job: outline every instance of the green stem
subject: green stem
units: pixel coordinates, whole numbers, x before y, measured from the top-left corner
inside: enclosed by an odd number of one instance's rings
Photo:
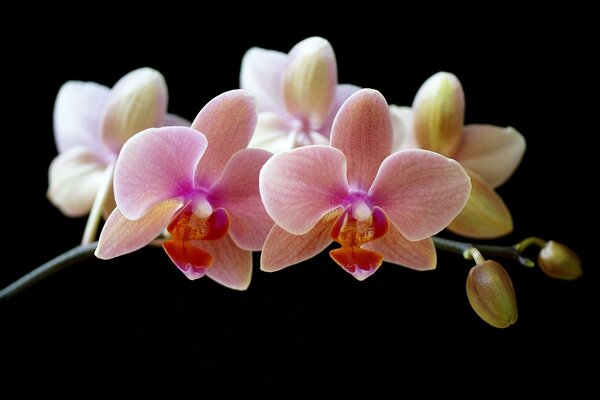
[[[523,265],[529,267],[534,267],[534,262],[527,258],[522,256],[517,246],[507,246],[485,245],[475,244],[447,239],[434,236],[432,239],[437,249],[461,254],[466,259],[472,259],[471,250],[472,248],[476,248],[483,255],[490,257],[498,257],[516,260]]]
[[[110,163],[106,168],[100,188],[95,198],[87,221],[82,239],[82,245],[86,245],[95,240],[96,236],[97,230],[108,195],[112,186],[114,167],[114,163]]]
[[[66,267],[88,258],[92,256],[99,242],[92,243],[78,246],[68,251],[45,263],[17,280],[0,291],[0,302],[8,299],[29,287]]]

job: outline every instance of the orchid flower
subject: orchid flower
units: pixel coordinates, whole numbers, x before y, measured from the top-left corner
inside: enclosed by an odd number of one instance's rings
[[[327,40],[319,37],[312,37],[302,41],[292,48],[289,54],[258,48],[250,48],[243,57],[240,78],[240,86],[255,95],[259,113],[256,131],[249,146],[265,149],[275,153],[310,144],[328,144],[333,119],[344,101],[360,88],[353,85],[338,85],[337,66],[333,48]]]
[[[105,179],[107,169],[111,170],[122,146],[129,137],[146,128],[167,125],[185,125],[186,121],[176,116],[167,114],[167,88],[163,77],[158,71],[148,68],[142,68],[129,73],[119,80],[112,89],[92,82],[69,81],[62,86],[57,96],[54,111],[54,123],[55,139],[59,154],[52,162],[49,169],[49,181],[48,198],[64,214],[71,217],[78,217],[89,213],[95,198],[102,186],[111,184],[112,174],[108,174],[109,179]],[[114,201],[110,200],[108,212],[114,208]]]
[[[216,97],[201,110],[191,127],[168,127],[148,129],[129,139],[123,148],[115,168],[114,188],[117,207],[108,218],[101,234],[96,256],[103,259],[108,259],[134,251],[148,244],[166,228],[172,237],[163,243],[163,247],[175,265],[192,281],[206,275],[226,287],[243,290],[249,286],[252,270],[252,251],[260,250],[273,223],[262,205],[258,187],[259,170],[271,154],[261,149],[246,149],[256,125],[255,100],[243,90],[234,90]]]
[[[319,145],[306,146],[273,156],[264,166],[260,174],[260,191],[266,210],[276,223],[266,239],[261,258],[261,270],[275,271],[307,259],[321,252],[334,240],[342,246],[329,252],[335,262],[360,281],[375,273],[383,260],[418,270],[433,269],[436,264],[436,255],[431,236],[445,228],[461,210],[468,199],[470,188],[469,177],[457,162],[430,151],[420,150],[407,150],[392,154],[392,128],[387,103],[377,90],[363,89],[351,96],[342,106],[334,121],[331,136],[331,147]]]
[[[395,149],[416,147],[437,152],[460,162],[471,178],[472,188],[469,200],[463,210],[447,228],[454,233],[473,238],[495,238],[510,233],[513,228],[512,217],[504,202],[494,189],[503,184],[513,173],[522,159],[526,146],[523,136],[512,127],[503,128],[491,125],[472,124],[464,126],[464,94],[460,82],[452,73],[440,72],[429,78],[420,88],[414,100],[412,110],[407,107],[390,106],[395,136]]]

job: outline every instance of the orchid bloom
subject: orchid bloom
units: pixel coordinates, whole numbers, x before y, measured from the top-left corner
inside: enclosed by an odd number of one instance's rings
[[[470,188],[469,177],[457,162],[430,151],[420,150],[407,150],[392,154],[392,129],[387,103],[377,90],[363,89],[351,96],[341,108],[333,124],[330,147],[320,145],[306,146],[273,156],[264,166],[260,175],[260,191],[266,210],[276,223],[266,239],[261,258],[261,270],[276,271],[314,256],[323,250],[334,240],[342,246],[329,252],[335,262],[360,281],[375,273],[383,260],[418,270],[434,269],[436,262],[436,253],[430,236],[445,228],[460,211],[468,199]]]
[[[62,86],[57,96],[54,111],[54,123],[55,139],[59,154],[52,162],[49,169],[49,187],[47,195],[51,202],[67,216],[78,217],[89,213],[94,199],[104,182],[105,171],[113,165],[122,146],[129,137],[146,128],[167,125],[181,125],[186,123],[183,119],[166,113],[167,105],[167,88],[163,77],[158,71],[148,68],[142,68],[129,73],[119,80],[112,89],[92,82],[69,81]]]
[[[125,144],[115,167],[114,188],[117,207],[108,218],[101,234],[96,256],[103,259],[108,259],[134,251],[147,245],[166,228],[172,237],[163,243],[163,247],[175,265],[192,281],[206,275],[226,287],[243,290],[249,286],[252,270],[252,251],[260,250],[273,223],[262,205],[258,187],[259,170],[272,154],[260,149],[246,149],[256,125],[255,100],[243,90],[234,90],[216,97],[201,110],[191,127],[168,127],[149,129],[137,134]]]
[[[310,144],[328,144],[333,119],[344,101],[360,88],[349,84],[338,85],[337,66],[333,48],[327,40],[319,37],[312,37],[302,41],[292,48],[289,54],[258,48],[252,48],[246,52],[243,58],[240,76],[240,86],[255,95],[259,113],[256,131],[249,146],[265,149],[275,153]]]
[[[412,110],[407,107],[390,106],[395,136],[395,149],[416,147],[437,152],[460,162],[471,178],[473,186],[469,200],[463,210],[447,228],[454,233],[473,238],[495,238],[510,233],[513,228],[512,217],[504,202],[494,189],[504,183],[513,173],[522,159],[526,146],[523,136],[512,127],[503,128],[491,125],[472,124],[464,126],[464,94],[460,82],[452,73],[440,72],[429,78],[420,88],[414,100]]]

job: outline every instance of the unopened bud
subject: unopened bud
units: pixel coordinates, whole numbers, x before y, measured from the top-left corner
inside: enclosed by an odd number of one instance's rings
[[[470,303],[475,312],[486,322],[491,325],[498,328],[505,328],[515,323],[517,319],[517,307],[515,291],[510,278],[505,269],[498,263],[494,261],[488,260],[473,267],[469,273],[467,280],[467,295]]]
[[[548,241],[541,250],[538,257],[538,263],[543,272],[553,278],[565,280],[574,280],[580,277],[583,273],[580,259],[574,251],[568,247],[555,241]]]

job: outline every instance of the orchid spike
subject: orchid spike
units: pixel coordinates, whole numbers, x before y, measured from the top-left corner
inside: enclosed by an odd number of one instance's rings
[[[379,91],[364,89],[354,94],[344,103],[334,121],[331,137],[331,147],[318,145],[306,146],[273,156],[264,166],[260,175],[260,191],[266,210],[276,223],[266,239],[261,258],[261,270],[276,271],[314,256],[323,250],[334,240],[342,246],[330,252],[331,257],[345,270],[361,281],[376,272],[383,260],[418,270],[434,269],[436,262],[436,255],[431,236],[445,228],[460,211],[468,199],[470,188],[469,177],[457,162],[430,151],[420,150],[401,151],[390,155],[392,147],[392,129],[387,103]]]
[[[92,82],[69,81],[62,86],[57,96],[54,111],[54,125],[55,139],[59,154],[52,162],[49,169],[49,187],[47,195],[51,202],[67,216],[78,217],[89,213],[95,197],[103,183],[105,172],[115,161],[124,142],[135,133],[147,128],[168,125],[184,125],[190,123],[177,116],[166,114],[167,104],[167,88],[163,77],[158,71],[148,68],[142,68],[133,71],[122,77],[112,89]],[[107,203],[106,211],[110,212],[115,206],[112,198]]]
[[[469,200],[463,210],[447,228],[452,232],[472,238],[496,238],[510,233],[513,228],[512,217],[504,202],[494,189],[506,182],[516,169],[522,159],[526,146],[523,136],[512,127],[503,128],[491,125],[483,125],[473,124],[464,126],[464,93],[459,80],[452,74],[445,72],[439,72],[428,79],[420,88],[414,100],[412,109],[406,107],[390,106],[394,129],[394,149],[419,148],[434,151],[457,160],[465,169],[471,178],[473,186]]]
[[[273,223],[262,205],[258,187],[259,170],[271,154],[261,149],[246,149],[256,125],[255,100],[244,90],[234,90],[217,96],[201,110],[191,127],[165,127],[146,130],[129,139],[123,148],[116,165],[114,187],[117,206],[108,219],[101,233],[96,257],[108,259],[132,252],[148,244],[166,228],[172,237],[163,243],[163,247],[175,265],[190,279],[196,279],[206,275],[226,287],[243,290],[249,286],[252,270],[252,251],[260,250]]]
[[[321,37],[312,37],[299,42],[287,55],[280,52],[258,48],[249,49],[243,58],[240,77],[241,88],[249,91],[257,97],[259,115],[256,131],[249,147],[263,148],[275,153],[310,144],[328,144],[333,119],[344,101],[360,88],[349,84],[338,85],[337,68],[334,51],[329,42]]]

